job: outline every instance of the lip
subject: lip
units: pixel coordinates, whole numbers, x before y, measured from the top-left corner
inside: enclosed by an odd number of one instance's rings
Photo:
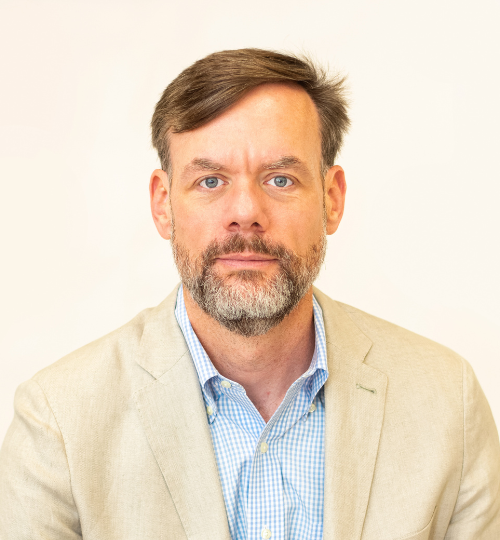
[[[261,269],[277,262],[277,259],[265,255],[248,252],[243,253],[236,253],[224,255],[216,258],[216,260],[225,266],[228,266],[234,268]]]
[[[236,253],[224,255],[216,258],[222,260],[247,261],[274,261],[278,259],[271,257],[265,255],[248,252],[242,253]]]

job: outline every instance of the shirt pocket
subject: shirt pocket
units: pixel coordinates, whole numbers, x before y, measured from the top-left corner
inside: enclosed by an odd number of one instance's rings
[[[428,524],[424,528],[417,532],[406,536],[394,540],[430,540],[430,535],[431,529],[436,512],[437,507],[435,507],[432,515]]]

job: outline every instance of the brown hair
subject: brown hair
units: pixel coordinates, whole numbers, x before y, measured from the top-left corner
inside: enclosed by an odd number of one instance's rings
[[[151,123],[153,145],[158,152],[162,168],[171,175],[171,165],[169,153],[168,138],[170,132],[179,133],[195,129],[209,122],[221,114],[240,99],[245,93],[261,84],[268,83],[295,83],[303,87],[313,101],[318,111],[321,125],[322,151],[322,162],[321,166],[323,174],[333,164],[350,124],[348,115],[344,84],[345,78],[338,76],[329,76],[323,68],[317,66],[309,59],[256,48],[222,51],[211,54],[196,62],[186,69],[167,86],[155,108]]]

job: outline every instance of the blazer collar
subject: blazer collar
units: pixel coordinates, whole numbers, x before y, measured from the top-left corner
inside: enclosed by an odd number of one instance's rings
[[[185,340],[175,317],[175,309],[177,294],[180,284],[178,284],[170,294],[157,306],[151,310],[146,319],[140,343],[139,352],[137,359],[137,363],[154,377],[158,379],[170,369],[188,350]]]

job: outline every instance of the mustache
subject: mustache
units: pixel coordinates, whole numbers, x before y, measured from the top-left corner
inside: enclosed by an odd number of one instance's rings
[[[212,265],[217,257],[233,253],[240,253],[248,251],[269,256],[284,261],[290,261],[293,257],[293,253],[282,245],[273,241],[267,240],[256,234],[249,237],[245,236],[240,233],[236,233],[220,241],[213,240],[207,247],[203,253],[202,257],[204,265]]]

